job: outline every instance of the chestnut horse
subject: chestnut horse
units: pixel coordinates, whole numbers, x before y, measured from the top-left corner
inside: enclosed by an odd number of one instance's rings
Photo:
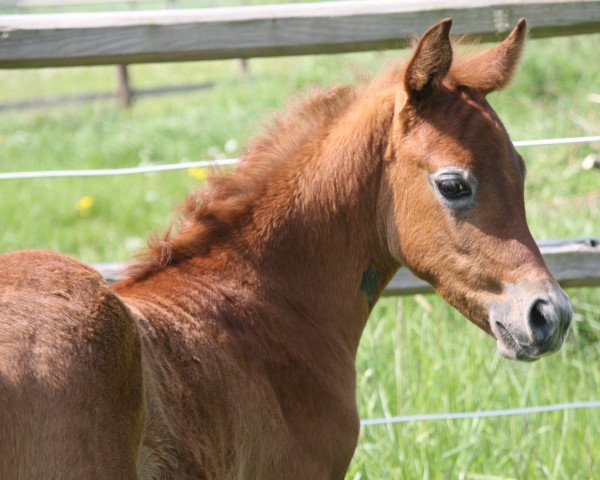
[[[401,265],[430,282],[452,306],[494,337],[503,356],[530,361],[559,349],[572,316],[569,301],[549,272],[528,229],[524,209],[525,165],[484,96],[508,84],[527,36],[524,20],[499,46],[453,62],[449,33],[451,21],[446,19],[424,33],[407,64],[395,66],[365,86],[334,89],[291,107],[268,134],[251,144],[234,173],[213,178],[210,190],[189,197],[177,231],[156,242],[128,279],[110,288],[94,270],[70,258],[43,251],[19,252],[0,256],[0,479],[342,479],[356,447],[359,425],[355,397],[355,356],[365,323],[384,286]]]

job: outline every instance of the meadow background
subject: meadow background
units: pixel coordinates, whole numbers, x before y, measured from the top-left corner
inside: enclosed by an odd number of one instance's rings
[[[249,138],[258,135],[290,98],[317,86],[354,82],[407,55],[406,50],[367,53],[250,60],[248,74],[241,74],[234,61],[130,66],[131,82],[135,88],[208,81],[216,82],[212,89],[190,93],[140,99],[128,110],[113,101],[34,110],[0,111],[0,171],[123,167],[236,156]],[[575,313],[573,327],[562,352],[530,365],[506,361],[497,354],[494,342],[434,295],[383,299],[379,302],[366,329],[357,361],[358,402],[362,418],[433,412],[471,411],[600,399],[600,289],[569,289]],[[600,410],[581,410],[504,418],[426,422],[364,427],[347,479],[596,479],[600,470]],[[164,231],[174,210],[191,188],[204,188],[205,169],[167,173],[87,179],[0,180],[0,252],[24,248],[50,248],[92,263],[125,260],[145,244],[146,233]],[[529,41],[519,73],[510,88],[489,97],[514,140],[589,135],[600,133],[600,105],[587,100],[588,93],[600,93],[599,35]],[[600,145],[577,145],[521,148],[528,167],[526,198],[531,231],[536,239],[600,235],[600,170],[582,171],[581,160]],[[115,67],[32,70],[0,71],[0,103],[48,96],[115,89]]]

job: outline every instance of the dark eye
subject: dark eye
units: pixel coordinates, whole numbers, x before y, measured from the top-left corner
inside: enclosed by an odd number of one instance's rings
[[[471,188],[468,183],[461,179],[455,178],[448,178],[446,179],[440,179],[436,181],[437,187],[441,194],[450,199],[454,199],[467,196],[471,194]]]

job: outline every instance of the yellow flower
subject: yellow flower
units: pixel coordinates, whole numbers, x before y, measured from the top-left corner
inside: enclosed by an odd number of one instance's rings
[[[4,143],[5,137],[5,135],[1,133],[0,134],[0,144]]]
[[[87,217],[90,213],[95,201],[93,197],[88,195],[85,195],[78,200],[75,205],[75,209],[79,212],[80,216]]]
[[[205,180],[208,178],[209,174],[209,170],[207,168],[193,167],[192,167],[187,169],[187,174],[197,180]]]

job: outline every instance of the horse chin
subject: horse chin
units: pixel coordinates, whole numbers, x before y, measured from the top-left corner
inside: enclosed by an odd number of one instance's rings
[[[524,349],[518,345],[507,342],[501,338],[497,338],[497,348],[500,354],[505,358],[511,360],[515,360],[527,362],[533,362],[537,360],[544,355],[536,356],[532,356]]]

